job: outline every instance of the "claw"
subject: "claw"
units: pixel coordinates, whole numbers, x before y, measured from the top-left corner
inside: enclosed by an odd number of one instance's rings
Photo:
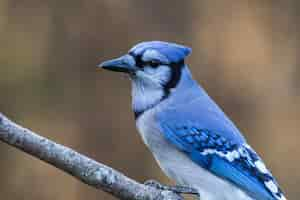
[[[157,181],[155,180],[148,180],[144,182],[144,186],[145,185],[156,188],[157,189],[164,190],[165,188],[164,187],[166,186],[164,186]]]

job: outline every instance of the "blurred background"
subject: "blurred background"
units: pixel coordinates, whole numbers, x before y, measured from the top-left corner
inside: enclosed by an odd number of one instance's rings
[[[187,60],[195,77],[233,120],[246,136],[249,142],[259,153],[278,180],[289,200],[299,198],[300,168],[300,78],[300,24],[300,0],[270,1],[253,0],[245,1],[222,0],[196,1],[96,0],[25,0],[0,0],[0,111],[19,123],[47,137],[72,148],[112,167],[141,182],[151,178],[166,183],[171,183],[162,173],[136,131],[133,115],[131,111],[130,84],[127,77],[105,71],[96,71],[96,63],[124,54],[133,45],[144,40],[161,40],[172,41],[193,47],[193,53]],[[85,185],[60,171],[5,144],[0,143],[0,189],[1,199],[22,200],[48,200],[115,199],[109,195]]]

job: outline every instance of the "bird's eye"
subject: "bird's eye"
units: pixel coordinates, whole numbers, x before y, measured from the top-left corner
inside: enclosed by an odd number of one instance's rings
[[[147,64],[154,68],[158,67],[160,64],[160,62],[155,60],[152,60],[147,63]]]

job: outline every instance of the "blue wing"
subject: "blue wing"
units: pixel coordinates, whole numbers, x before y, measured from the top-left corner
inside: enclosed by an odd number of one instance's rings
[[[211,112],[200,106],[197,110],[189,110],[189,106],[177,107],[157,114],[157,119],[159,123],[161,131],[167,139],[170,142],[190,157],[195,162],[202,167],[208,170],[212,173],[222,178],[227,180],[236,185],[254,198],[260,200],[283,200],[285,199],[277,183],[265,166],[259,157],[251,147],[247,145],[244,139],[233,124],[229,121],[221,110],[214,110],[217,112]],[[205,112],[204,118],[202,113]]]

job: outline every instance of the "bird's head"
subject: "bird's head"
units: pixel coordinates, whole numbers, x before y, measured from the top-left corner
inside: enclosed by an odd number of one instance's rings
[[[142,42],[130,49],[128,53],[118,58],[101,63],[98,67],[112,71],[121,72],[129,74],[133,84],[132,94],[133,98],[133,108],[136,113],[141,113],[157,104],[164,99],[166,99],[172,92],[174,88],[176,88],[182,77],[185,74],[184,71],[187,67],[184,61],[186,56],[187,56],[191,53],[191,49],[185,46],[172,43],[157,41],[153,41],[149,42]]]

